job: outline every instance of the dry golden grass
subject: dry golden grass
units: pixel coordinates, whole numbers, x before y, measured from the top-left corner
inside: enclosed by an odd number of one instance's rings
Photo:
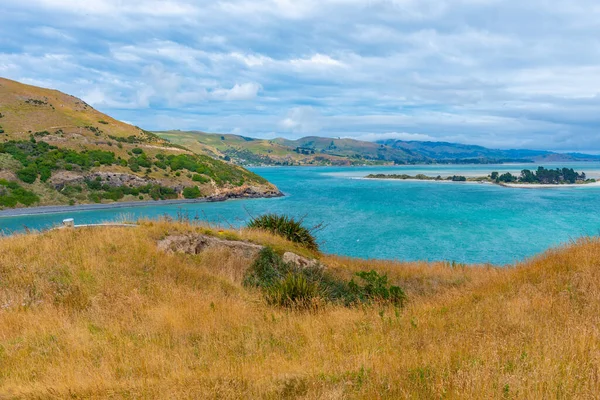
[[[324,255],[322,259],[335,273],[350,277],[352,271],[372,268],[389,273],[391,281],[405,287],[411,300],[403,311],[391,308],[326,306],[316,312],[288,311],[266,305],[259,293],[241,287],[242,276],[251,261],[225,251],[213,250],[198,256],[160,254],[155,242],[170,232],[207,230],[183,224],[145,221],[140,228],[98,228],[56,231],[0,238],[0,398],[305,398],[309,399],[380,398],[596,398],[600,390],[598,371],[600,360],[600,240],[590,238],[544,254],[514,268],[468,267],[439,264],[362,261]],[[264,233],[223,231],[217,234],[293,249],[294,245]]]

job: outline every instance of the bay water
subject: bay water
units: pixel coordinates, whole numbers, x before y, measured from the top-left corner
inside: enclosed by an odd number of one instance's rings
[[[499,265],[509,264],[537,254],[551,247],[569,242],[581,236],[600,234],[600,187],[584,186],[535,189],[507,188],[489,184],[416,181],[372,180],[363,178],[370,173],[405,174],[484,176],[494,171],[518,173],[522,168],[535,169],[537,164],[513,165],[450,165],[371,167],[264,167],[251,169],[276,185],[285,193],[285,197],[273,199],[232,200],[227,202],[168,205],[150,205],[88,211],[69,210],[65,213],[12,217],[0,217],[0,230],[7,233],[30,229],[44,229],[59,224],[64,218],[74,218],[77,224],[96,223],[122,219],[155,218],[166,214],[170,216],[184,215],[227,227],[241,227],[253,216],[271,212],[302,218],[308,227],[325,224],[316,234],[324,252],[354,257],[403,260],[452,261],[463,263],[489,263]],[[600,163],[572,163],[568,164],[544,164],[546,168],[567,167],[586,172],[590,178],[600,178]]]

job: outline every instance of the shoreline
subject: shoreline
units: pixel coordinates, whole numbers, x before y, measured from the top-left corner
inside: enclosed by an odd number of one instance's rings
[[[206,203],[221,202],[233,200],[265,199],[283,197],[283,193],[277,196],[234,197],[224,198],[210,198],[188,199],[157,200],[131,201],[108,203],[83,204],[70,206],[68,205],[56,205],[18,208],[14,209],[0,210],[0,218],[18,217],[23,216],[42,215],[59,214],[73,212],[93,211],[97,210],[139,207],[147,207],[155,205],[193,204],[200,203]]]
[[[364,176],[366,177],[356,177],[350,179],[386,181],[397,181],[420,182],[445,183],[450,184],[466,184],[489,185],[499,186],[509,188],[532,189],[542,189],[565,188],[577,188],[600,187],[600,181],[588,183],[576,184],[531,184],[497,183],[489,181],[455,181],[443,179],[442,180],[432,179],[420,179],[410,178],[406,179],[388,178],[371,178]]]

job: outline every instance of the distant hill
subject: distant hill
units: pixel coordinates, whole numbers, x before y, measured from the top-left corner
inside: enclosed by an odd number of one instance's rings
[[[0,208],[7,208],[38,205],[54,205],[99,202],[210,197],[217,198],[278,195],[278,190],[259,176],[240,167],[190,150],[142,129],[119,121],[98,111],[78,98],[53,90],[23,84],[0,77]]]
[[[485,148],[481,146],[442,142],[402,141],[404,140],[385,140],[377,141],[379,144],[390,147],[407,151],[413,154],[419,154],[426,158],[435,160],[438,162],[447,162],[471,160],[478,160],[481,162],[503,162],[520,161],[531,162],[554,161],[596,161],[600,160],[600,156],[575,153],[558,153],[547,151],[520,149],[502,150]]]
[[[257,139],[238,135],[207,133],[199,131],[175,131],[155,132],[158,136],[191,149],[196,152],[227,160],[231,160],[241,165],[372,165],[434,163],[484,163],[535,162],[600,161],[600,156],[572,153],[566,154],[534,150],[505,150],[489,149],[481,146],[442,142],[428,142],[393,140],[383,140],[375,142],[362,141],[348,138],[333,138],[310,136],[294,140],[282,138],[270,139]]]
[[[355,165],[392,163],[396,160],[405,162],[414,161],[405,151],[391,148],[370,142],[365,142],[348,139],[338,139],[311,137],[295,141],[283,139],[256,139],[238,135],[226,134],[216,134],[197,131],[174,131],[154,132],[159,136],[170,141],[184,146],[196,152],[219,157],[226,160],[231,160],[241,165]]]

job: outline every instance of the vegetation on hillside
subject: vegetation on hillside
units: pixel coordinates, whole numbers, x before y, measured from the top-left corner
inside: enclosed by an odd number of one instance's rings
[[[47,186],[58,191],[73,203],[78,202],[100,202],[104,200],[118,201],[128,196],[132,199],[145,199],[162,200],[179,198],[179,191],[185,199],[193,199],[205,196],[209,191],[199,189],[197,185],[240,186],[247,182],[268,183],[263,178],[241,168],[233,167],[203,155],[183,154],[176,155],[159,152],[153,156],[146,153],[142,148],[134,147],[124,159],[111,151],[93,150],[77,151],[53,146],[32,137],[30,141],[10,141],[0,144],[0,153],[10,156],[21,165],[14,172],[16,177],[24,184],[33,184],[38,180],[43,183],[49,182],[55,172],[66,171],[79,174],[82,178],[71,183]],[[119,166],[123,171],[131,174],[142,173],[145,179],[135,185],[121,184],[104,180],[101,176],[92,174],[93,168]],[[27,206],[37,203],[40,199],[38,195],[24,196],[24,189],[13,189],[9,192],[0,192],[0,206],[13,207],[19,204]],[[150,177],[150,174],[162,171],[162,176],[175,178],[183,172],[189,175],[189,186],[180,189]]]
[[[36,194],[21,187],[18,183],[1,179],[0,180],[0,207],[15,207],[19,204],[25,206],[30,206],[40,201],[39,198]]]
[[[109,201],[183,198],[190,199],[209,196],[221,199],[230,196],[234,197],[246,190],[253,196],[275,195],[279,192],[263,178],[242,168],[202,154],[195,154],[180,145],[174,144],[148,131],[116,120],[99,112],[77,98],[52,90],[35,87],[0,78],[0,178],[22,186],[22,190],[33,193],[35,197],[15,196],[21,189],[4,189],[0,194],[0,207],[20,207],[32,205],[51,205]],[[109,175],[117,178],[110,180]]]
[[[374,270],[357,272],[353,278],[349,281],[340,278],[327,271],[323,266],[318,264],[301,268],[289,263],[284,262],[282,258],[270,248],[266,247],[260,253],[248,270],[244,279],[244,286],[261,288],[268,303],[285,307],[300,309],[315,309],[329,303],[351,306],[373,303],[381,304],[388,303],[402,308],[406,300],[406,295],[400,287],[388,284],[387,275],[380,275]]]
[[[345,138],[334,138],[311,136],[293,140],[281,138],[271,139],[259,139],[230,134],[214,134],[196,131],[173,131],[156,132],[160,137],[182,145],[199,153],[206,154],[242,165],[353,165],[432,164],[486,164],[514,162],[528,163],[539,161],[579,161],[583,160],[598,161],[600,156],[577,154],[559,154],[546,151],[524,150],[497,150],[476,146],[453,143],[386,140],[371,142]]]
[[[583,239],[512,267],[468,266],[445,263],[404,263],[321,256],[319,260],[336,280],[367,286],[355,273],[374,270],[379,277],[387,275],[388,284],[401,287],[410,300],[401,309],[390,303],[373,302],[357,306],[325,302],[307,312],[268,303],[264,291],[243,285],[253,258],[225,249],[210,249],[196,256],[160,253],[156,242],[169,234],[207,233],[271,246],[277,255],[284,251],[300,251],[299,245],[257,230],[231,231],[171,222],[145,221],[137,228],[103,228],[69,229],[0,238],[0,366],[0,397],[13,398],[359,398],[588,398],[600,391],[598,379],[600,342],[595,334],[600,323],[600,239]],[[303,286],[289,280],[292,287]]]

